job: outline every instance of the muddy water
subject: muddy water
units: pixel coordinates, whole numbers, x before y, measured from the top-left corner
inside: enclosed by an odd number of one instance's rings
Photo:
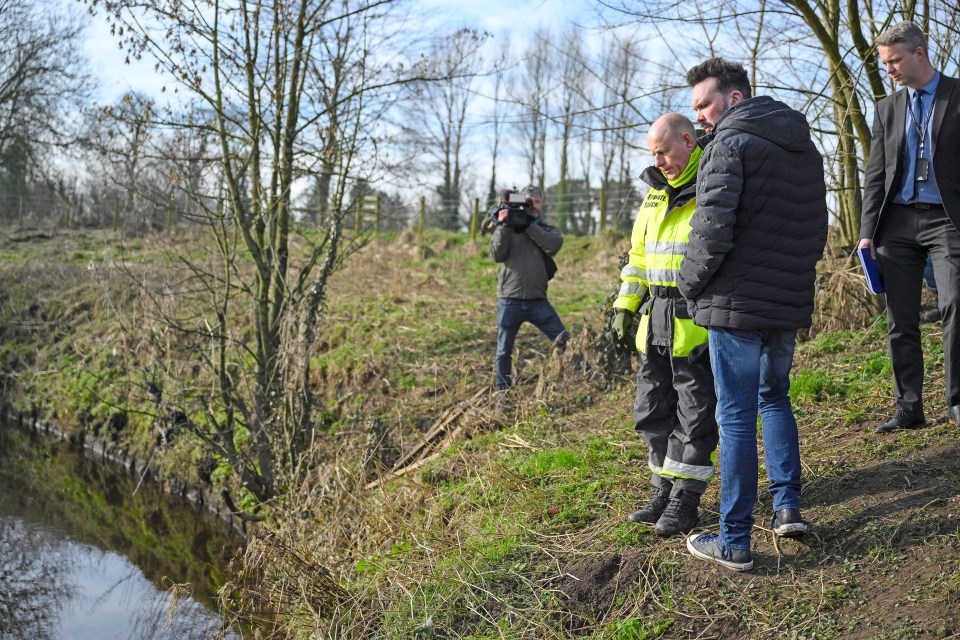
[[[52,444],[39,436],[0,423],[0,640],[24,639],[39,640],[189,640],[214,637],[223,624],[215,609],[215,593],[221,583],[220,572],[239,540],[231,536],[225,524],[208,518],[195,507],[143,485],[135,493],[136,479],[108,465],[94,463],[62,443]],[[190,591],[179,590],[176,599],[170,591],[172,585],[190,584]],[[225,637],[237,639],[240,635],[230,632]]]

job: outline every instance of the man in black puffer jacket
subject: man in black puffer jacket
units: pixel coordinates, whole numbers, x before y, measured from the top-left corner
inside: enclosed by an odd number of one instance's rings
[[[767,96],[752,98],[749,80],[742,66],[714,57],[687,72],[697,118],[709,134],[700,141],[705,148],[699,167],[696,210],[677,284],[697,325],[708,327],[709,346],[718,399],[717,415],[720,435],[720,534],[693,534],[686,543],[692,554],[740,571],[753,568],[749,537],[754,521],[752,510],[757,497],[757,414],[761,414],[765,461],[773,502],[772,529],[776,535],[801,536],[809,527],[800,517],[800,459],[797,426],[787,392],[797,329],[811,325],[816,271],[826,240],[828,219],[822,158],[812,141],[804,115]]]

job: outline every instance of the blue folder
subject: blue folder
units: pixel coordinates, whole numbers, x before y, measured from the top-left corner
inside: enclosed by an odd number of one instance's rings
[[[872,256],[870,248],[863,248],[857,250],[864,274],[866,278],[867,287],[872,293],[877,294],[884,292],[884,285],[882,275],[879,266]]]

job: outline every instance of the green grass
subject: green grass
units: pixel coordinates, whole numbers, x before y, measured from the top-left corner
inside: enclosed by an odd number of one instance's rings
[[[839,353],[845,350],[854,338],[856,333],[849,331],[840,331],[833,333],[820,333],[809,348],[813,354],[822,355],[830,355]]]
[[[353,598],[344,614],[373,640],[400,638],[559,639],[693,638],[703,634],[728,638],[890,636],[906,618],[930,637],[960,632],[960,619],[941,604],[960,602],[957,533],[944,529],[954,517],[960,477],[947,462],[955,442],[942,420],[928,429],[880,438],[866,427],[890,409],[892,384],[883,323],[817,335],[797,347],[790,392],[801,429],[805,515],[815,522],[817,536],[784,544],[779,558],[768,534],[770,501],[762,471],[754,542],[758,568],[750,575],[733,574],[689,558],[680,539],[661,540],[648,528],[624,521],[648,489],[647,451],[632,429],[633,378],[629,372],[611,381],[571,375],[543,356],[549,351],[534,328],[524,327],[515,356],[520,377],[510,417],[496,416],[490,394],[472,399],[447,430],[458,435],[424,451],[431,461],[372,490],[366,426],[375,417],[399,450],[407,450],[448,412],[488,385],[495,338],[496,266],[486,256],[486,240],[429,230],[421,254],[408,232],[376,238],[335,275],[311,364],[319,406],[316,454],[307,481],[276,504],[271,524],[293,537],[296,551],[327,565]],[[3,260],[1,362],[15,402],[79,428],[81,415],[107,421],[116,405],[133,410],[124,438],[150,439],[150,400],[141,385],[155,376],[184,382],[168,396],[200,423],[201,401],[214,385],[195,364],[177,359],[189,351],[143,309],[149,304],[108,264],[122,253],[142,276],[177,281],[177,255],[205,256],[196,238],[126,242],[93,236],[32,243],[18,255],[0,242],[0,253],[25,260]],[[624,237],[569,238],[558,259],[561,274],[550,286],[551,297],[569,328],[597,330]],[[898,622],[866,595],[920,575],[929,579],[906,594]],[[930,398],[942,393],[942,353],[937,332],[927,327],[924,336]],[[703,498],[701,527],[716,530],[720,482],[712,482]],[[168,458],[186,469],[201,462],[186,446]],[[916,621],[916,606],[936,606],[944,622]],[[580,603],[568,598],[572,587],[593,582],[598,586]],[[202,296],[175,304],[201,305]]]
[[[533,480],[542,480],[556,470],[572,470],[576,472],[582,472],[586,458],[572,451],[565,449],[552,449],[533,453],[528,456],[523,455],[517,469],[519,473]]]
[[[846,388],[842,381],[839,381],[820,370],[802,370],[794,372],[791,376],[790,389],[791,398],[797,402],[820,402],[846,394]]]
[[[634,618],[616,622],[611,627],[609,636],[605,632],[597,638],[608,638],[611,640],[648,640],[660,637],[670,629],[672,621],[655,621]]]

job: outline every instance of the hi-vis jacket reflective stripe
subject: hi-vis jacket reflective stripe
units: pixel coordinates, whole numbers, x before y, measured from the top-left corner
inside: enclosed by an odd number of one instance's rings
[[[673,333],[670,342],[673,357],[686,357],[694,347],[707,342],[707,331],[690,321],[684,300],[677,298],[656,298],[644,304],[651,286],[676,288],[676,281],[690,232],[690,221],[695,209],[696,172],[702,151],[698,145],[694,150],[683,173],[675,180],[668,181],[658,169],[650,167],[640,177],[652,187],[639,209],[632,233],[632,242],[628,262],[621,271],[621,289],[613,306],[635,313],[641,311],[640,324],[637,334],[637,349],[645,353],[651,330],[651,307],[658,304],[668,304],[672,306],[673,327],[653,327],[655,333]]]

